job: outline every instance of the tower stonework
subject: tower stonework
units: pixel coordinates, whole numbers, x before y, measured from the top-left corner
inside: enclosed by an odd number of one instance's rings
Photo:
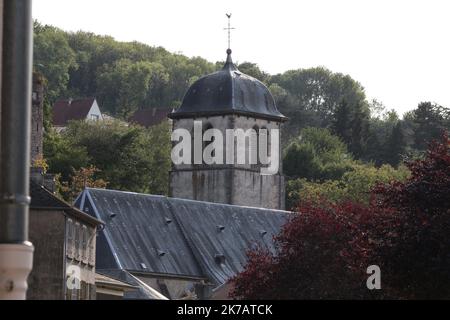
[[[281,125],[286,119],[277,109],[273,98],[266,86],[259,81],[239,71],[233,63],[231,57],[231,50],[227,50],[228,56],[224,67],[219,71],[201,78],[191,86],[187,92],[179,109],[168,115],[173,121],[173,130],[180,129],[186,129],[194,136],[194,121],[201,121],[203,132],[209,129],[219,129],[224,139],[224,160],[226,149],[226,130],[231,129],[254,130],[267,129],[269,133],[273,129],[281,130]],[[261,163],[251,164],[238,164],[235,160],[233,164],[184,164],[173,165],[170,174],[170,183],[169,192],[172,197],[228,204],[275,209],[285,209],[285,183],[281,165],[281,143],[277,142],[277,151],[279,155],[279,168],[274,174],[261,174]],[[237,141],[233,140],[235,156],[237,158]]]

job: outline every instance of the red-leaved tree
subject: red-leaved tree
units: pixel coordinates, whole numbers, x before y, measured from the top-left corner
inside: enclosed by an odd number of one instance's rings
[[[369,213],[366,207],[348,202],[338,205],[322,202],[322,204],[308,203],[302,204],[299,210],[283,228],[281,234],[275,238],[277,255],[272,255],[268,252],[260,249],[249,252],[249,261],[244,271],[232,279],[234,290],[231,295],[235,298],[258,299],[316,299],[349,298],[355,295],[362,296],[367,292],[361,290],[365,275],[363,266],[366,249],[366,244],[360,242],[361,238],[358,222],[366,220]]]
[[[372,249],[371,254],[373,260],[379,263],[383,273],[383,283],[387,283],[396,297],[408,299],[450,298],[450,141],[447,134],[443,134],[442,140],[431,143],[424,159],[413,161],[407,164],[411,172],[411,176],[406,182],[395,182],[385,185],[379,185],[372,190],[373,199],[372,204],[374,211],[388,208],[396,214],[390,218],[396,221],[383,227],[379,225],[370,230],[380,243]],[[381,224],[387,219],[378,219]]]
[[[407,164],[411,171],[411,177],[406,181],[377,186],[373,189],[371,203],[366,205],[349,202],[333,204],[323,200],[317,203],[300,203],[296,212],[275,239],[277,251],[275,255],[261,249],[250,251],[248,263],[244,270],[230,281],[234,286],[230,297],[248,299],[346,299],[385,298],[403,299],[426,298],[450,298],[450,140],[445,134],[440,142],[433,142],[423,160],[417,160]],[[378,265],[381,270],[382,290],[367,290],[366,281],[368,276],[366,272],[368,265]]]

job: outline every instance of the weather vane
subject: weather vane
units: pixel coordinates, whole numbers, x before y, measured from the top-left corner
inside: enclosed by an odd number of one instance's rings
[[[228,19],[228,27],[223,29],[228,31],[228,49],[232,48],[231,47],[231,30],[236,29],[231,27],[231,21],[230,23],[231,17],[231,13],[227,14],[226,15]]]

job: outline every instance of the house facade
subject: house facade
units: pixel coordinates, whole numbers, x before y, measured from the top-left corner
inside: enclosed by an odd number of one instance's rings
[[[44,186],[44,176],[39,177],[39,173],[34,173],[30,185],[30,192],[31,200],[29,220],[29,237],[35,248],[32,271],[28,279],[27,299],[36,300],[86,300],[95,299],[95,276],[96,236],[97,228],[101,226],[101,222],[77,209],[58,198]]]
[[[74,99],[60,100],[56,101],[52,108],[53,120],[53,125],[57,131],[65,130],[63,129],[68,125],[69,121],[77,120],[86,121],[99,121],[103,120],[103,116],[101,112],[98,104],[96,98],[85,98],[83,99]]]

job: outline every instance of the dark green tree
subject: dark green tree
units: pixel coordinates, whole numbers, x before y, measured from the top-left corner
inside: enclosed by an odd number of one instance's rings
[[[355,157],[360,158],[362,157],[365,151],[367,144],[369,125],[369,117],[367,109],[365,109],[363,105],[357,104],[353,111],[351,123],[351,136],[349,145],[349,149]]]
[[[389,164],[393,166],[397,166],[401,161],[403,156],[406,152],[406,144],[401,122],[399,121],[393,128],[391,133],[386,142],[385,147],[385,161]]]
[[[335,112],[333,116],[332,124],[331,128],[334,134],[338,136],[347,144],[351,144],[351,126],[352,116],[350,108],[344,98],[337,107]]]
[[[267,83],[270,77],[271,76],[267,73],[261,70],[257,64],[249,62],[245,62],[238,65],[238,69],[242,72],[251,76],[261,81],[262,82]]]
[[[164,67],[160,64],[142,61],[140,62],[133,62],[127,59],[118,60],[118,61],[98,76],[98,95],[105,110],[113,114],[121,116],[123,119],[127,119],[135,111],[139,108],[146,106],[150,107],[155,105],[161,97],[160,93],[169,80],[169,76],[165,71]]]
[[[47,90],[46,92],[48,100],[52,103],[58,98],[65,95],[70,76],[70,71],[78,68],[75,58],[75,53],[69,45],[67,40],[66,33],[59,29],[51,26],[45,25],[35,22],[34,25],[34,58],[33,62],[34,66],[34,70],[42,74],[47,79]]]
[[[277,84],[286,90],[292,97],[292,104],[283,111],[290,117],[296,119],[296,112],[299,110],[306,110],[314,112],[316,116],[315,123],[310,123],[310,125],[325,127],[330,126],[335,112],[341,102],[345,100],[350,110],[359,104],[366,105],[366,98],[363,87],[349,76],[338,73],[334,73],[327,69],[322,67],[316,68],[291,70],[279,75],[272,76],[270,81]]]
[[[367,139],[365,148],[364,153],[361,158],[361,159],[365,161],[374,163],[377,167],[384,163],[386,163],[385,158],[384,146],[383,141],[380,141],[380,138],[373,128],[370,127]]]
[[[64,135],[62,135],[53,130],[45,131],[43,146],[44,156],[49,166],[48,172],[56,174],[60,174],[62,180],[68,181],[73,171],[87,166],[90,162],[90,158],[85,147],[76,144],[70,139]]]
[[[421,102],[412,114],[412,119],[414,134],[413,133],[414,144],[414,148],[421,150],[426,150],[428,143],[434,139],[438,139],[444,129],[448,128],[449,122],[449,109],[430,102]]]
[[[386,151],[387,142],[390,137],[395,126],[400,122],[402,122],[395,110],[386,111],[386,109],[380,104],[382,107],[378,112],[374,112],[374,108],[371,104],[371,117],[369,120],[369,131],[366,145],[366,149],[362,158],[363,160],[371,162],[378,166],[387,163],[391,160],[385,158],[389,155]],[[405,143],[406,145],[406,138]]]
[[[338,137],[331,134],[328,129],[316,128],[306,128],[301,131],[300,136],[292,141],[286,148],[283,160],[283,169],[286,176],[290,179],[305,178],[312,181],[317,180],[338,179],[347,171],[351,169],[350,166],[351,157],[347,152],[346,145]]]
[[[165,122],[155,127],[148,129],[138,126],[128,126],[119,121],[101,122],[81,122],[77,121],[70,124],[62,136],[69,141],[73,146],[85,149],[89,158],[89,164],[100,170],[95,176],[108,182],[108,187],[112,189],[157,194],[168,194],[168,174],[171,163],[170,156],[171,144],[169,123]]]
[[[283,162],[283,167],[284,173],[289,179],[293,179],[301,177],[308,179],[315,179],[318,175],[320,171],[320,164],[319,160],[316,155],[313,145],[309,143],[300,143],[296,141],[293,142],[287,147]]]

